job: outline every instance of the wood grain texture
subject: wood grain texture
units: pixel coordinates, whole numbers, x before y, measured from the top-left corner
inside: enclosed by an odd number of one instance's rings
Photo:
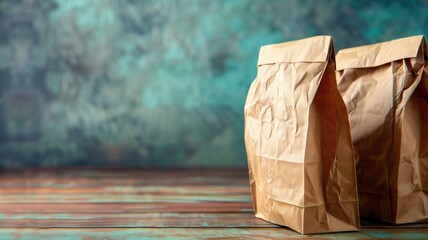
[[[286,228],[130,228],[126,229],[114,228],[99,228],[97,229],[4,229],[0,229],[0,240],[20,239],[23,240],[35,240],[39,239],[48,240],[53,239],[70,240],[74,239],[89,240],[99,239],[106,240],[111,240],[116,239],[125,240],[148,239],[152,240],[165,239],[169,240],[196,239],[272,239],[276,240],[285,239],[317,239],[322,240],[335,239],[339,240],[388,239],[419,239],[423,240],[428,238],[428,230],[390,230],[374,229],[357,232],[336,233],[328,234],[302,235]]]
[[[362,221],[362,231],[358,232],[303,236],[285,227],[277,226],[254,217],[246,170],[182,170],[168,171],[152,170],[74,169],[32,169],[23,171],[0,172],[0,239],[167,239],[210,239],[222,238],[229,239],[351,239],[396,238],[428,239],[428,223],[410,224],[397,226],[389,225],[368,219]]]

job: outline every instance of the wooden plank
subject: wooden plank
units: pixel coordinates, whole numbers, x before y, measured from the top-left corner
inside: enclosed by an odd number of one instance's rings
[[[114,169],[110,170],[102,169],[97,170],[83,169],[70,170],[58,169],[36,169],[32,170],[26,170],[12,171],[12,170],[0,172],[0,181],[13,179],[17,180],[22,179],[32,179],[36,180],[41,179],[70,179],[77,178],[103,180],[114,179],[116,180],[132,178],[141,178],[161,180],[165,179],[180,180],[182,179],[193,180],[222,179],[226,181],[229,179],[248,179],[248,171],[245,169],[239,169],[231,170],[227,169],[207,170],[142,170],[144,169],[130,170]]]
[[[160,213],[156,212],[152,213],[120,213],[101,213],[97,212],[69,213],[8,213],[0,214],[0,228],[17,227],[64,227],[71,228],[84,226],[85,228],[92,227],[234,227],[238,228],[243,227],[278,227],[278,226],[256,218],[252,212],[230,213],[213,212],[211,213],[187,213],[167,212]],[[388,225],[376,222],[364,221],[361,223],[362,229],[428,229],[428,222],[411,224],[397,225]]]
[[[277,226],[262,220],[255,218],[253,213],[58,213],[50,214],[32,213],[30,214],[22,213],[20,214],[0,214],[0,228],[6,228],[39,227],[74,228],[83,227],[87,228],[108,227],[234,227],[238,228],[247,227],[277,227]]]
[[[229,170],[225,169],[219,170],[172,170],[165,171],[153,170],[128,170],[124,171],[119,169],[115,170],[84,170],[86,169],[68,171],[60,169],[54,170],[39,169],[39,170],[6,171],[0,172],[0,183],[6,182],[15,182],[22,183],[22,180],[32,181],[30,182],[51,181],[60,181],[64,180],[81,181],[96,181],[96,183],[116,183],[128,180],[129,179],[139,182],[139,180],[149,180],[157,183],[168,182],[187,182],[196,183],[201,181],[204,182],[216,182],[220,181],[231,185],[235,184],[229,180],[248,181],[248,173],[246,169],[234,170]]]
[[[0,204],[9,203],[119,203],[184,203],[211,202],[251,202],[251,198],[247,195],[231,195],[233,194],[225,195],[177,195],[179,194],[167,195],[148,194],[141,195],[119,194],[77,194],[9,194],[3,195],[0,199]]]
[[[253,212],[252,203],[248,202],[247,203],[237,202],[201,202],[199,203],[86,203],[82,204],[70,203],[60,204],[56,203],[40,204],[33,203],[31,204],[16,204],[12,203],[6,204],[0,204],[0,213],[75,213],[90,212],[94,213],[98,212],[103,213],[115,213],[132,212],[136,213],[151,212],[199,212],[203,213],[208,212]]]
[[[238,186],[249,185],[249,181],[246,179],[225,179],[220,177],[204,178],[199,178],[195,177],[191,178],[172,179],[159,179],[143,177],[113,178],[105,178],[106,179],[82,178],[75,177],[65,178],[28,178],[2,179],[0,182],[0,187],[41,187],[45,186],[50,187],[65,187],[102,186],[107,186],[126,185],[130,186],[137,185],[155,185],[159,186],[168,185],[174,186],[179,185],[189,185],[196,186],[205,185],[228,186]]]
[[[388,232],[381,230],[366,230],[359,232],[333,233],[327,234],[301,235],[287,228],[137,228],[115,229],[109,228],[87,229],[33,229],[0,229],[0,239],[17,239],[26,240],[43,239],[47,240],[52,239],[83,239],[87,240],[92,239],[106,239],[104,240],[119,239],[123,240],[148,239],[154,240],[161,239],[171,239],[175,240],[190,239],[271,239],[318,239],[333,240],[338,239],[342,240],[354,239],[352,240],[365,239],[428,239],[428,230],[389,230]]]
[[[249,186],[249,181],[246,179],[230,178],[230,179],[218,177],[205,178],[203,177],[196,177],[176,179],[171,178],[159,179],[140,176],[141,177],[116,178],[112,178],[105,176],[99,179],[93,178],[81,178],[77,177],[63,178],[28,178],[22,177],[7,179],[3,178],[0,182],[0,188],[39,187],[54,187],[58,188],[65,187],[86,187],[109,186],[145,186],[149,185],[164,186],[173,186],[186,185],[199,186],[204,185],[227,186]]]
[[[50,186],[44,187],[43,186],[37,187],[4,187],[0,188],[0,194],[6,194],[10,195],[15,194],[73,194],[77,193],[94,194],[158,194],[162,195],[167,194],[175,194],[196,195],[200,194],[211,195],[222,195],[237,194],[250,195],[250,191],[249,186],[225,186],[205,185],[199,186],[191,185],[169,186],[159,186],[153,185],[149,186],[127,185],[120,185],[118,184],[114,186],[85,186],[75,187],[71,186],[64,188],[59,188]]]

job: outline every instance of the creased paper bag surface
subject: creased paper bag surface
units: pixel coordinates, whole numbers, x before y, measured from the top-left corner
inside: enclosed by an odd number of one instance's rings
[[[313,233],[358,230],[359,223],[354,156],[346,108],[336,86],[334,63],[334,51],[331,37],[321,36],[292,42],[263,46],[260,51],[257,76],[250,88],[245,105],[245,140],[255,216],[274,223],[287,226],[301,233]]]
[[[426,47],[424,36],[416,36],[377,44],[341,50],[336,57],[337,61],[338,86],[348,109],[353,141],[356,153],[358,186],[360,209],[362,215],[393,223],[409,223],[428,219],[428,69]]]

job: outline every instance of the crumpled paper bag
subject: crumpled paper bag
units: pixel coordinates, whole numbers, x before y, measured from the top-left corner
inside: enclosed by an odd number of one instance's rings
[[[319,36],[292,42],[263,46],[260,51],[257,76],[249,90],[245,106],[245,143],[247,152],[251,190],[256,217],[278,224],[287,226],[303,234],[314,233],[358,230],[359,222],[354,156],[346,109],[336,85],[334,61],[334,52],[332,38],[328,36]]]
[[[416,36],[377,44],[341,50],[336,56],[337,62],[338,86],[348,110],[353,141],[356,152],[358,188],[361,215],[367,216],[396,224],[407,223],[428,219],[428,67],[426,47],[426,42],[423,36]]]

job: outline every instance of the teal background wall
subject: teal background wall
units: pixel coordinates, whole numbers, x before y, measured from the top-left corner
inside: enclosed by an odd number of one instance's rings
[[[187,0],[2,0],[0,7],[0,168],[12,168],[42,166],[72,166],[81,165],[115,167],[246,167],[246,159],[243,141],[243,107],[247,91],[255,75],[258,50],[261,45],[292,40],[319,34],[333,35],[337,49],[418,34],[428,34],[428,1],[419,0],[397,1],[316,0],[262,1],[238,0],[213,0],[207,1]]]

